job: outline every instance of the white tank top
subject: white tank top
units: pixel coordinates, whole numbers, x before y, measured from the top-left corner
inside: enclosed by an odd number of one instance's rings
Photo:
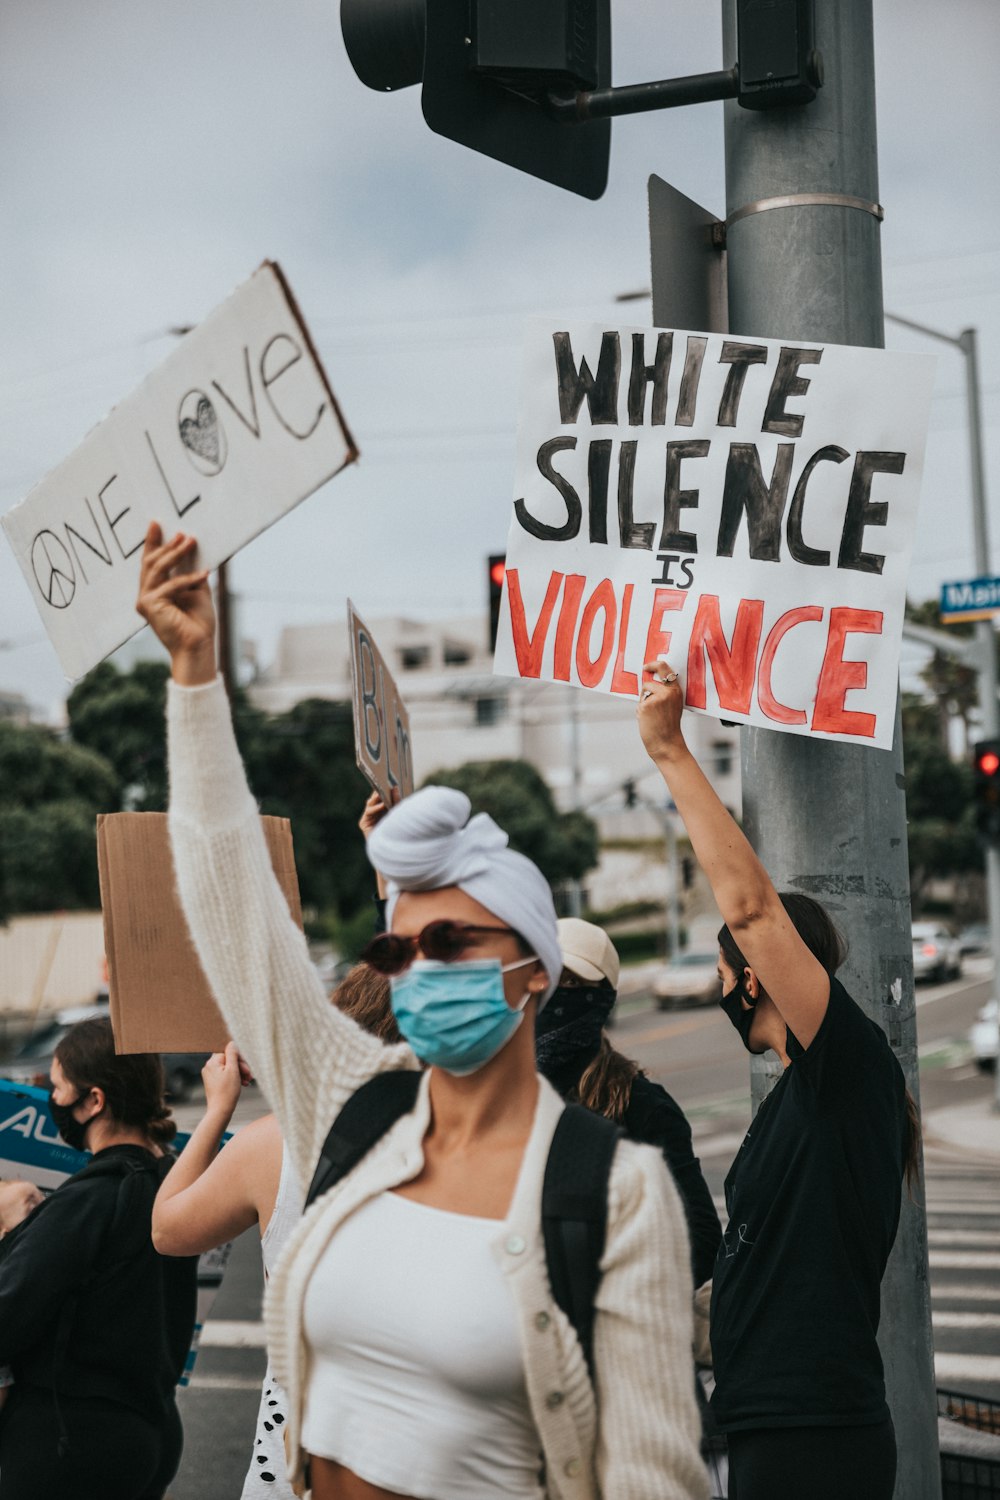
[[[429,1500],[536,1500],[544,1494],[540,1484],[541,1448],[529,1409],[513,1299],[491,1249],[501,1221],[450,1214],[385,1191],[351,1214],[338,1228],[311,1277],[303,1308],[308,1361],[303,1446],[309,1453],[334,1460],[373,1485]]]
[[[276,1500],[295,1500],[287,1475],[284,1442],[284,1427],[287,1405],[284,1389],[274,1381],[268,1360],[259,1404],[256,1433],[250,1465],[239,1500],[260,1500],[267,1495]],[[287,1146],[284,1146],[277,1194],[273,1212],[261,1239],[261,1250],[265,1279],[270,1274],[287,1239],[301,1218],[303,1196],[298,1187]]]

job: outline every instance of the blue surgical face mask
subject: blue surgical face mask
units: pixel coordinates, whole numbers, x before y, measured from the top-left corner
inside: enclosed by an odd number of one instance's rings
[[[418,959],[403,974],[390,978],[392,1007],[400,1032],[422,1062],[459,1076],[471,1074],[492,1059],[520,1026],[530,991],[526,991],[515,1010],[511,1008],[505,997],[502,974],[537,961],[534,956],[502,967],[498,959],[445,962]]]

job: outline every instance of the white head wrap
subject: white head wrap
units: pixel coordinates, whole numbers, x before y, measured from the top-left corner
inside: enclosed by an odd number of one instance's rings
[[[558,983],[563,965],[552,896],[548,883],[532,860],[508,848],[508,835],[484,812],[471,817],[471,803],[465,794],[453,788],[430,786],[408,796],[384,817],[367,840],[369,862],[385,877],[388,885],[387,917],[390,923],[400,891],[434,890],[450,886],[458,887],[519,933],[540,960],[551,982],[540,1002],[547,1000]]]

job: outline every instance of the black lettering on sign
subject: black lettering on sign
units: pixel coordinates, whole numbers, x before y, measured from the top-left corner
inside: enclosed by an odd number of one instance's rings
[[[556,365],[560,420],[564,424],[575,423],[585,396],[592,425],[615,425],[617,421],[617,402],[621,363],[620,335],[615,331],[603,333],[596,377],[592,373],[584,356],[577,371],[568,332],[555,332],[553,338]]]
[[[797,374],[799,366],[805,364],[817,364],[821,361],[823,349],[801,349],[782,346],[766,405],[762,427],[763,431],[796,438],[801,435],[804,419],[801,415],[789,414],[785,409],[785,403],[790,397],[806,395],[811,381]]]
[[[612,443],[610,439],[591,441],[589,446],[588,463],[589,523],[589,541],[597,543],[608,543],[607,522],[608,490]]]
[[[872,502],[869,495],[875,473],[902,474],[906,456],[903,452],[859,451],[856,455],[837,566],[880,575],[884,564],[884,555],[862,552],[865,528],[869,526],[886,526],[888,503],[884,501]]]
[[[726,340],[723,345],[718,363],[729,363],[732,367],[728,374],[719,407],[717,425],[721,427],[734,427],[737,422],[739,404],[749,366],[755,364],[766,363],[768,351],[766,346]]]
[[[381,760],[382,748],[382,726],[377,703],[377,680],[375,656],[372,644],[365,633],[359,630],[357,640],[361,682],[362,710],[362,728],[366,752],[370,760],[376,764]]]
[[[225,466],[228,450],[226,435],[212,402],[204,391],[193,389],[186,392],[179,405],[177,421],[179,435],[189,461],[198,472],[209,477],[219,474]]]
[[[144,543],[144,536],[140,534],[131,546],[126,548],[118,534],[118,526],[124,518],[131,510],[131,506],[126,505],[113,517],[109,515],[107,505],[104,498],[107,491],[118,478],[115,474],[102,486],[98,493],[98,499],[108,525],[124,560],[141,549]]]
[[[67,539],[84,581],[88,581],[82,558],[76,544],[78,542],[106,564],[112,566],[113,562],[109,546],[105,541],[89,501],[85,497],[84,502],[93,523],[94,533],[100,545],[96,545],[67,521],[65,528]]]
[[[734,443],[730,447],[726,471],[717,547],[717,556],[732,557],[742,515],[746,514],[751,558],[777,562],[780,558],[782,524],[794,452],[794,443],[778,444],[770,485],[765,483],[761,469],[759,452],[754,444]]]
[[[815,467],[821,462],[828,461],[840,464],[849,457],[848,451],[836,445],[829,445],[821,448],[808,460],[797,483],[789,510],[786,535],[790,554],[797,562],[813,566],[829,566],[832,557],[829,551],[813,548],[804,541],[802,530],[802,518],[808,483]]]
[[[622,441],[619,462],[618,503],[618,514],[621,545],[626,548],[652,550],[655,530],[655,521],[636,523],[633,518],[634,512],[634,475],[637,444],[635,440]]]
[[[181,517],[196,504],[201,500],[200,494],[196,494],[183,505],[179,505],[152,441],[150,433],[146,429],[145,437],[155,464],[176,514]]]
[[[686,590],[690,588],[693,582],[694,561],[689,557],[683,557],[675,553],[657,553],[657,561],[661,566],[661,574],[659,578],[653,578],[649,581],[657,585],[666,585],[675,589]],[[680,566],[683,576],[680,580],[673,578],[673,568],[676,563]]]
[[[252,417],[248,418],[217,380],[212,379],[211,385],[227,404],[235,415],[258,440],[261,434],[256,399],[251,375],[249,349],[244,345],[243,353],[248,405]]]
[[[681,508],[694,508],[698,506],[699,493],[697,489],[681,490],[680,485],[680,464],[686,459],[704,458],[709,453],[710,441],[702,439],[669,442],[667,446],[663,516],[663,524],[658,551],[676,550],[697,553],[697,538],[695,533],[679,530],[679,513]]]
[[[628,419],[631,426],[642,426],[644,418],[646,388],[652,381],[653,389],[650,425],[664,425],[666,421],[668,384],[672,355],[673,335],[670,331],[658,334],[653,366],[645,365],[645,336],[641,333],[632,333],[632,361],[628,395]]]
[[[67,548],[51,530],[43,529],[33,539],[30,556],[33,571],[40,595],[47,604],[56,609],[64,609],[72,602],[76,589],[76,577],[71,556]]]
[[[388,726],[388,718],[385,705],[385,672],[380,662],[378,672],[379,704],[379,714],[382,726]],[[391,744],[387,733],[386,740],[385,769],[390,792],[394,788],[398,788],[399,783],[392,769]]]
[[[412,787],[413,779],[410,738],[397,709],[395,724],[395,733],[397,749],[397,764],[399,772],[398,778],[401,791],[405,788]]]
[[[265,394],[278,421],[287,432],[298,440],[305,440],[315,431],[326,408],[326,401],[321,402],[310,425],[302,432],[294,425],[287,411],[283,413],[271,391],[271,387],[276,385],[303,357],[303,351],[299,344],[288,334],[280,333],[271,338],[265,346],[260,356],[259,367],[261,381]]]
[[[694,422],[699,384],[708,341],[705,337],[689,336],[675,417],[675,426],[691,426]]]
[[[542,540],[569,540],[578,535],[582,519],[582,506],[578,493],[569,482],[552,467],[551,459],[556,452],[576,449],[577,437],[558,437],[546,441],[539,449],[536,462],[541,475],[557,489],[566,506],[567,518],[563,526],[555,526],[539,521],[528,512],[523,499],[515,500],[515,514],[519,522],[528,533]]]

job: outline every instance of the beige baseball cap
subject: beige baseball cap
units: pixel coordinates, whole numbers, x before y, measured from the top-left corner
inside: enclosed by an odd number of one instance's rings
[[[557,925],[564,966],[583,979],[595,984],[605,978],[617,991],[620,969],[619,955],[609,937],[599,926],[578,918],[560,918]]]

